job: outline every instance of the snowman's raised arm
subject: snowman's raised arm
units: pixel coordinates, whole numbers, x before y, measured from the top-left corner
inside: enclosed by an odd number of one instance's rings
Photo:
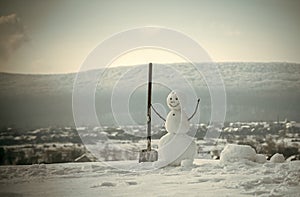
[[[195,110],[191,116],[192,117],[188,118],[188,121],[192,119],[196,113],[199,105],[200,99],[200,97],[197,101],[197,104]]]
[[[151,103],[151,107],[156,114],[165,122],[166,122],[166,119],[161,116],[156,110]]]

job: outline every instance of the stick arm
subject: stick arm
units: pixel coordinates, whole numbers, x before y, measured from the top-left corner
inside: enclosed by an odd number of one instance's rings
[[[197,112],[200,101],[200,98],[198,98],[196,108],[195,106],[195,111],[193,113],[189,119],[188,117],[188,121],[189,121],[193,118],[196,113]]]
[[[161,116],[156,110],[151,103],[151,107],[158,117],[161,118],[165,123],[166,121],[166,119]]]

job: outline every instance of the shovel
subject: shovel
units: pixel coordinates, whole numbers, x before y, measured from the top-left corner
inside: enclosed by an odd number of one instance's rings
[[[149,63],[148,78],[148,95],[147,114],[147,149],[144,149],[139,152],[139,163],[144,162],[153,162],[158,160],[158,153],[156,150],[152,149],[151,148],[151,105],[152,87],[152,63]]]

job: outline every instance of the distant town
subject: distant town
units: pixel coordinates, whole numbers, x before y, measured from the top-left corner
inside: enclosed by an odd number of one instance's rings
[[[129,160],[136,159],[141,143],[145,143],[145,136],[140,134],[146,134],[145,126],[128,126],[118,128],[110,127],[96,128],[84,127],[79,128],[67,127],[54,127],[33,129],[25,130],[13,128],[3,128],[0,133],[0,165],[18,165],[48,163],[79,162],[98,160],[87,150],[86,145],[96,145],[100,141],[107,141],[116,142],[121,146],[130,146],[130,152],[125,155],[117,148],[113,148],[107,145],[99,150],[105,161],[130,159]],[[265,154],[268,158],[277,153],[282,153],[286,159],[295,160],[299,160],[300,150],[300,123],[284,120],[286,121],[266,122],[243,122],[225,123],[222,127],[214,126],[209,126],[206,124],[192,124],[190,130],[190,135],[195,136],[198,146],[198,153],[202,154],[206,153],[213,158],[218,159],[218,155],[221,150],[213,149],[204,149],[207,144],[214,145],[218,140],[226,143],[247,144],[253,147],[257,153]],[[164,135],[166,131],[162,125],[153,126],[153,133],[152,137],[154,141]],[[211,132],[219,133],[219,138],[208,142],[205,136],[208,130]],[[200,142],[206,141],[205,144]]]

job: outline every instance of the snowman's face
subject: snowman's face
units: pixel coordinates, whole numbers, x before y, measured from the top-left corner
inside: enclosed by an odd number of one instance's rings
[[[167,103],[168,107],[172,110],[180,110],[181,108],[179,99],[177,95],[176,96],[176,92],[172,91],[168,96],[167,99]]]

